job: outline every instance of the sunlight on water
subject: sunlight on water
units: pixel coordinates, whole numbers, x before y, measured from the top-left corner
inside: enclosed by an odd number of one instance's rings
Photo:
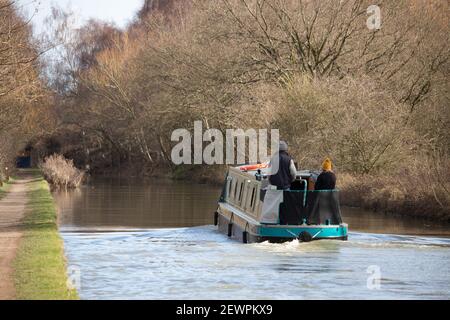
[[[203,227],[112,232],[64,232],[63,237],[70,266],[78,266],[81,274],[80,296],[84,299],[341,299],[361,298],[366,299],[425,299],[450,298],[450,275],[447,268],[450,263],[450,239],[351,233],[348,242],[336,241],[317,241],[309,243],[290,242],[282,244],[265,243],[245,245],[227,238],[211,226]],[[370,275],[367,271],[369,266],[379,266],[381,274],[381,285],[379,290],[368,290],[367,280]]]

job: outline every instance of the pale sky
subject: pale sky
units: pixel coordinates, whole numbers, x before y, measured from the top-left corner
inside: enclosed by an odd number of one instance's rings
[[[76,14],[79,26],[81,25],[89,19],[94,18],[100,19],[109,22],[114,22],[117,26],[122,28],[129,22],[130,22],[142,5],[144,0],[18,0],[18,7],[20,7],[29,15],[33,13],[37,8],[37,13],[33,19],[33,23],[37,28],[39,33],[42,29],[42,24],[46,17],[50,15],[52,6],[55,5],[64,9],[69,9]]]

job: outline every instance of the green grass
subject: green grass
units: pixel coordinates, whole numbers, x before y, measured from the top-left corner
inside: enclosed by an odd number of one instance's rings
[[[17,299],[30,300],[54,300],[79,299],[76,290],[67,289],[66,263],[63,250],[63,243],[58,231],[56,209],[47,182],[40,177],[31,183],[29,194],[28,212],[24,220],[24,234],[14,263],[15,275],[16,295]]]
[[[4,185],[0,187],[0,200],[4,197],[5,197],[11,187],[11,186],[14,182],[14,178],[10,178],[8,182],[4,182],[3,184]]]

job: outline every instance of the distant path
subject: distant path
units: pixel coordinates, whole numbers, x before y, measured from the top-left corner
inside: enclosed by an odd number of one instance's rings
[[[15,299],[15,293],[13,272],[14,272],[12,264],[13,263],[22,233],[20,226],[25,214],[26,206],[28,200],[27,196],[28,184],[33,181],[33,176],[25,171],[20,171],[14,183],[5,197],[0,202],[0,300]]]

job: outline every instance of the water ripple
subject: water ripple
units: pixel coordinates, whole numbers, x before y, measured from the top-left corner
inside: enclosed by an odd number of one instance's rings
[[[227,238],[211,226],[175,229],[123,230],[116,232],[80,232],[66,231],[62,233],[69,265],[79,267],[81,274],[80,296],[84,299],[343,299],[361,298],[366,299],[426,299],[449,298],[450,275],[447,271],[450,260],[450,239],[355,233],[351,233],[348,241],[317,241],[309,243],[294,241],[282,244],[265,243],[245,245]],[[370,290],[367,286],[368,273],[366,268],[379,265],[381,276],[381,290]]]

